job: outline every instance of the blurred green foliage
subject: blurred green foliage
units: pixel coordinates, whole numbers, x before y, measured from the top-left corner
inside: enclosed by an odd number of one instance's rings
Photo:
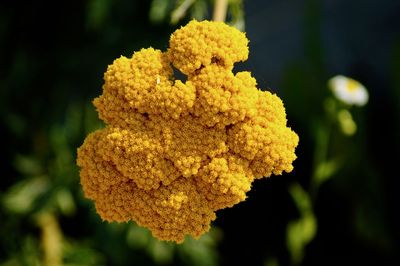
[[[211,19],[213,0],[169,0],[135,1],[90,0],[81,2],[60,2],[56,8],[52,2],[0,3],[0,130],[3,136],[1,159],[3,172],[0,181],[0,266],[29,265],[54,265],[62,261],[62,265],[269,265],[335,265],[337,261],[362,264],[375,263],[388,264],[399,258],[399,232],[396,206],[398,201],[396,177],[392,172],[399,160],[386,147],[398,152],[400,146],[400,37],[393,42],[389,77],[384,83],[389,88],[384,96],[377,92],[377,83],[364,74],[354,75],[371,90],[371,103],[365,108],[352,108],[343,105],[333,98],[326,86],[326,80],[336,73],[329,73],[326,66],[320,31],[323,1],[313,0],[304,1],[304,57],[287,65],[283,73],[280,95],[287,109],[289,123],[300,136],[300,144],[294,172],[289,175],[256,182],[247,201],[232,209],[221,211],[212,230],[197,241],[189,238],[181,245],[157,241],[147,230],[132,223],[120,224],[102,222],[96,213],[92,202],[84,198],[79,183],[79,169],[75,166],[76,151],[87,134],[102,126],[90,101],[100,93],[103,73],[107,65],[122,54],[128,56],[134,51],[149,46],[165,49],[169,35],[177,27],[190,19]],[[245,28],[244,0],[229,0],[227,22],[240,29]],[[53,7],[56,12],[47,12]]]
[[[199,20],[210,19],[210,15],[212,12],[212,8],[215,1],[213,0],[152,0],[149,15],[150,20],[154,23],[158,24],[167,21],[174,26],[183,19],[188,18]],[[245,26],[243,4],[243,0],[228,0],[228,11],[226,23],[227,23],[243,31]]]
[[[133,223],[125,224],[106,223],[101,221],[90,202],[84,198],[78,182],[79,178],[75,158],[76,147],[81,143],[82,137],[102,126],[92,106],[84,104],[71,104],[65,114],[65,122],[61,125],[56,124],[50,127],[46,135],[48,139],[46,155],[35,154],[31,155],[16,155],[13,164],[21,177],[20,181],[8,188],[1,198],[2,208],[6,217],[10,218],[0,229],[2,237],[11,232],[17,231],[23,234],[2,238],[3,245],[8,248],[9,256],[3,265],[42,265],[41,260],[47,254],[43,243],[47,242],[45,232],[49,225],[39,223],[40,217],[51,214],[58,229],[63,225],[68,228],[67,232],[58,231],[51,234],[60,234],[62,260],[64,265],[129,265],[131,261],[140,260],[162,265],[171,264],[177,260],[186,265],[216,265],[217,257],[215,250],[219,233],[216,229],[197,241],[189,238],[182,246],[159,241],[151,236],[148,230],[137,226]],[[26,223],[40,231],[41,236],[34,232],[26,234],[25,230]],[[22,249],[14,244],[22,242]],[[58,244],[52,243],[52,247]],[[83,220],[74,220],[79,218]]]

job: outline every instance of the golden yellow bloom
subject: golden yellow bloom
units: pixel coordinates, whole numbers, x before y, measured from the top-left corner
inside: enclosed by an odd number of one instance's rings
[[[168,54],[173,65],[186,75],[190,75],[203,66],[207,66],[215,62],[222,64],[229,70],[233,70],[233,63],[246,60],[248,56],[248,40],[245,34],[233,28],[228,26],[222,22],[214,22],[208,21],[198,22],[194,20],[187,25],[176,31],[171,36]]]
[[[97,211],[104,220],[121,222],[131,220],[150,229],[156,238],[182,242],[186,234],[197,238],[209,230],[210,224],[216,217],[215,211],[244,201],[254,179],[292,171],[292,161],[296,158],[294,151],[298,143],[298,137],[286,124],[286,115],[282,101],[275,95],[257,89],[255,80],[249,72],[232,73],[234,63],[248,58],[247,39],[243,33],[220,22],[192,21],[171,35],[169,51],[165,52],[150,48],[135,52],[131,58],[122,57],[116,60],[108,68],[104,76],[103,94],[94,101],[100,117],[107,124],[105,128],[90,134],[79,149],[77,162],[81,169],[81,182],[86,197],[95,201]],[[189,80],[183,82],[174,78],[171,64],[187,75]]]

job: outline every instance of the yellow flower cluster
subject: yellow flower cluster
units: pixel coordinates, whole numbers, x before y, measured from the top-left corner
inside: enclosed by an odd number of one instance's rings
[[[100,117],[107,124],[105,128],[90,134],[79,149],[77,162],[81,169],[81,182],[86,197],[95,201],[96,210],[104,220],[121,222],[131,220],[150,229],[156,238],[181,242],[187,234],[196,238],[209,230],[210,224],[216,217],[215,211],[244,201],[254,179],[292,171],[292,161],[296,158],[294,151],[298,143],[298,137],[286,124],[286,114],[281,100],[269,92],[258,90],[254,79],[249,72],[232,73],[233,63],[248,59],[248,41],[245,34],[220,22],[192,21],[171,35],[169,51],[165,52],[150,48],[137,52],[130,58],[122,57],[116,60],[108,68],[104,76],[103,94],[94,101]],[[188,76],[188,80],[183,82],[174,78],[172,65]]]
[[[189,24],[173,33],[170,39],[170,46],[168,51],[171,61],[183,74],[190,75],[203,66],[208,66],[215,62],[219,62],[223,64],[227,70],[232,70],[234,62],[245,61],[248,56],[248,40],[244,33],[234,29],[221,22],[217,22],[203,21],[204,22],[191,21]]]

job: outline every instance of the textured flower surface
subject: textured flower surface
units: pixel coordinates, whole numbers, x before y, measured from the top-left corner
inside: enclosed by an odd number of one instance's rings
[[[364,86],[356,80],[340,75],[331,78],[328,82],[329,86],[336,98],[345,103],[351,105],[356,105],[361,106],[365,105],[368,101],[369,96],[368,92]]]
[[[186,234],[197,238],[210,229],[210,223],[216,218],[215,211],[244,201],[254,179],[292,171],[292,163],[296,157],[294,151],[298,143],[298,137],[286,124],[286,113],[282,102],[275,94],[257,89],[255,80],[249,72],[232,73],[233,63],[248,59],[248,41],[245,34],[220,22],[198,22],[194,20],[171,35],[169,49],[165,52],[150,48],[135,52],[131,58],[120,57],[109,66],[104,76],[103,94],[94,100],[99,116],[106,124],[105,128],[90,134],[79,149],[77,162],[81,169],[80,176],[85,196],[95,202],[97,212],[104,220],[122,222],[131,220],[150,229],[153,235],[160,239],[182,242]],[[187,75],[187,81],[183,82],[173,77],[173,66]]]

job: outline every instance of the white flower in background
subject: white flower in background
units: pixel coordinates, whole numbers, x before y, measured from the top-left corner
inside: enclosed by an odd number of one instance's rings
[[[336,98],[347,104],[352,105],[356,105],[361,106],[365,105],[368,101],[369,96],[368,92],[364,86],[356,80],[340,75],[331,78],[328,82],[329,86]]]

